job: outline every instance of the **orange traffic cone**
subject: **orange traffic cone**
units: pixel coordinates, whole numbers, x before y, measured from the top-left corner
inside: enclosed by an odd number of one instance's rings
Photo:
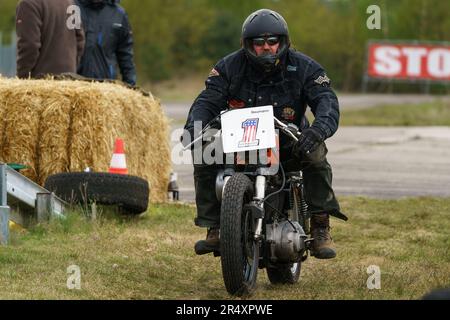
[[[115,148],[111,161],[109,171],[109,173],[120,174],[124,174],[124,175],[128,174],[128,170],[126,165],[126,161],[124,149],[124,144],[123,140],[118,138],[115,142]]]

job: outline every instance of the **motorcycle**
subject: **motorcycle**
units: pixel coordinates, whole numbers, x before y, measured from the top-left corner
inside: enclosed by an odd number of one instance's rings
[[[214,252],[214,256],[220,256],[223,278],[226,289],[232,296],[249,296],[255,291],[258,270],[265,268],[270,282],[274,284],[294,284],[299,280],[302,263],[307,259],[311,243],[309,222],[310,216],[305,199],[302,171],[284,171],[284,164],[280,156],[276,129],[292,141],[298,141],[301,134],[298,127],[291,123],[285,123],[273,116],[273,106],[228,110],[209,123],[202,131],[202,135],[212,123],[220,120],[221,128],[215,136],[221,138],[225,154],[234,156],[232,163],[226,163],[216,178],[216,195],[221,204],[220,223],[220,252]],[[252,152],[256,152],[265,156],[250,162]],[[246,114],[237,116],[238,112]]]

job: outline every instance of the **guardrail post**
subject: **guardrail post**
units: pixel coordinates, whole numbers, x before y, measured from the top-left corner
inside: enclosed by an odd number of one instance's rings
[[[0,244],[5,245],[9,242],[9,215],[10,209],[7,205],[7,193],[6,170],[6,164],[0,164]]]
[[[40,223],[38,222],[48,221],[53,214],[55,205],[54,193],[37,193],[36,196],[36,208],[37,222]]]

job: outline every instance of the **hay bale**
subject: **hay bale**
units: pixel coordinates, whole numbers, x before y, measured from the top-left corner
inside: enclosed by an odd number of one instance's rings
[[[118,84],[80,81],[31,80],[0,78],[0,161],[22,163],[30,167],[24,174],[41,185],[51,173],[82,171],[87,167],[99,172],[108,171],[115,140],[118,136],[124,140],[129,173],[148,180],[151,187],[150,201],[161,202],[166,201],[170,170],[170,152],[168,138],[168,122],[163,113],[160,103],[151,95],[145,96],[139,92]]]

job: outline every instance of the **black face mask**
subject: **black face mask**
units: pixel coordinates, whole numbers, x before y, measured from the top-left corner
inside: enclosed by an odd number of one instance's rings
[[[282,65],[285,61],[289,45],[284,38],[280,43],[280,47],[278,52],[274,55],[268,53],[258,56],[256,55],[254,51],[251,47],[252,47],[251,41],[245,40],[244,49],[245,47],[246,54],[250,61],[254,66],[257,69],[267,74],[269,73],[276,72],[280,69]]]
[[[272,72],[277,66],[279,62],[279,59],[277,55],[273,55],[269,53],[260,56],[256,56],[255,58],[255,62],[266,72]]]

